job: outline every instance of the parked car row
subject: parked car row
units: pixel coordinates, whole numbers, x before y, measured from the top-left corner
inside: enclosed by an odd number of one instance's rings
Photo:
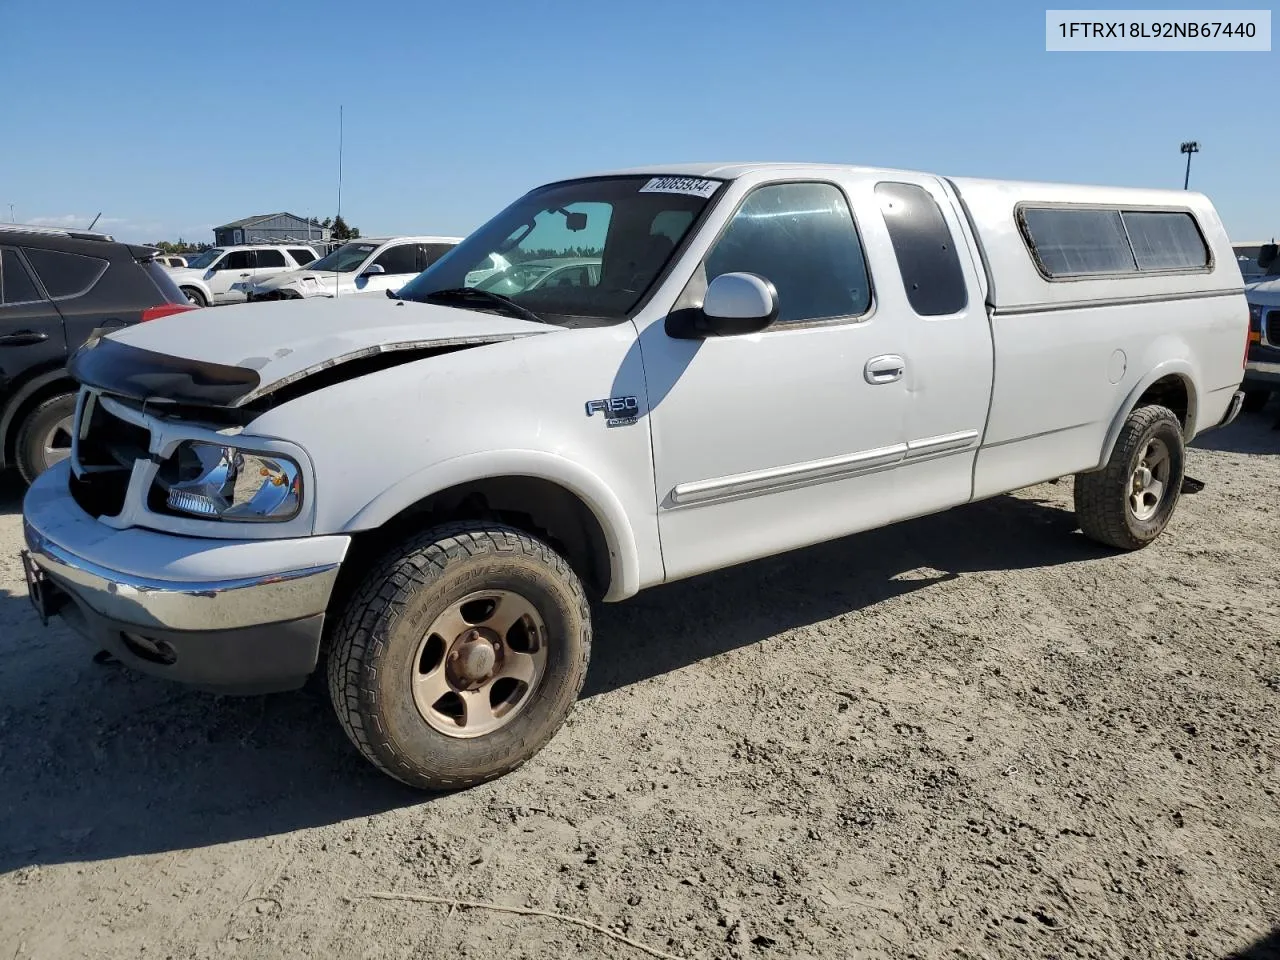
[[[274,276],[257,274],[234,284],[232,289],[245,301],[300,299],[367,293],[372,294],[398,288],[439,259],[460,241],[458,237],[403,236],[390,238],[358,239],[347,243],[302,269],[279,271]]]
[[[296,271],[318,259],[315,251],[306,245],[243,245],[211,248],[187,260],[186,266],[170,270],[173,280],[192,303],[198,306],[245,302],[246,296],[238,285],[268,279],[279,274]]]

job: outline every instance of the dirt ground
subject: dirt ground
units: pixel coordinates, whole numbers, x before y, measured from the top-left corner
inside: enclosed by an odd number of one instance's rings
[[[320,688],[259,699],[216,698],[91,662],[89,652],[63,628],[41,629],[20,588],[20,489],[11,477],[0,490],[0,958],[447,957],[645,957],[610,935],[553,919],[368,897],[385,891],[489,902],[573,915],[675,957],[789,958],[1270,957],[1280,954],[1280,440],[1277,404],[1198,441],[1188,472],[1208,485],[1184,499],[1166,536],[1139,554],[1117,555],[1086,542],[1074,528],[1070,480],[667,587],[598,611],[595,658],[584,699],[550,747],[519,771],[485,787],[428,800],[367,768],[345,741]]]

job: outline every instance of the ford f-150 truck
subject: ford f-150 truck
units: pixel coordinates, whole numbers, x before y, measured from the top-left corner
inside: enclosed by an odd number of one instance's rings
[[[645,588],[1074,474],[1077,520],[1084,534],[1122,551],[1147,547],[1167,526],[1180,497],[1186,443],[1237,415],[1249,319],[1240,270],[1214,206],[1199,193],[963,179],[887,169],[805,164],[708,164],[633,170],[548,183],[522,196],[391,296],[227,307],[216,322],[184,314],[93,338],[69,363],[79,391],[70,458],[35,481],[24,502],[28,591],[44,618],[56,613],[130,666],[175,680],[239,693],[295,687],[323,668],[341,726],[363,755],[389,775],[426,790],[464,786],[501,775],[533,756],[565,720],[583,684],[591,643],[591,600],[621,601]],[[578,256],[600,264],[584,283],[529,286],[505,295],[465,283],[494,254],[512,263]]]

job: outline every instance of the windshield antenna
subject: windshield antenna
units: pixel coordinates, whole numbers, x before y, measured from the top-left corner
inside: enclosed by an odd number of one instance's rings
[[[343,105],[339,105],[339,139],[338,162],[337,201],[337,211],[335,223],[341,220],[342,179],[343,173]],[[334,297],[337,298],[340,294],[340,279],[335,260],[335,286]]]

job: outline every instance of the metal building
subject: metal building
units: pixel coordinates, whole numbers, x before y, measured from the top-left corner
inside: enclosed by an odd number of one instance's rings
[[[324,242],[330,240],[330,229],[323,227],[318,221],[284,212],[249,217],[231,222],[214,228],[214,244],[218,246],[259,243],[311,242]]]

